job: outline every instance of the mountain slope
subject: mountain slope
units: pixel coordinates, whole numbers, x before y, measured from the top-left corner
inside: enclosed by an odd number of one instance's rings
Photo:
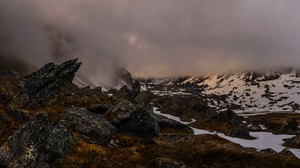
[[[248,73],[250,72],[221,75],[216,74],[197,77],[186,77],[184,81],[177,82],[171,79],[157,79],[144,83],[144,89],[150,90],[156,94],[163,94],[161,93],[172,95],[172,94],[191,95],[199,94],[207,97],[207,100],[210,106],[220,109],[224,108],[224,104],[228,104],[235,105],[236,110],[240,112],[250,112],[255,111],[259,112],[272,111],[276,112],[285,111],[299,111],[300,97],[300,82],[299,73],[291,70],[283,72],[274,71],[270,73],[255,73],[257,72]],[[212,98],[212,97],[221,96],[226,97],[225,101],[221,102]],[[202,91],[195,92],[191,92],[191,88],[195,88],[196,87]],[[171,87],[172,86],[176,86],[177,92]],[[163,90],[158,88],[165,88]]]

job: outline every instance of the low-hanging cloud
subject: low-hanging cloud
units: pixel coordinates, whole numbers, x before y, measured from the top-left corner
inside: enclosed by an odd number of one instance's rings
[[[285,1],[279,0],[183,0],[69,0],[0,0],[0,49],[12,51],[35,64],[40,66],[50,61],[60,62],[69,58],[78,57],[84,62],[81,73],[87,75],[93,82],[109,81],[115,67],[123,66],[130,70],[136,77],[157,77],[187,75],[196,75],[200,73],[279,66],[300,66],[300,24],[299,19],[300,13],[298,9],[300,1],[294,0]]]

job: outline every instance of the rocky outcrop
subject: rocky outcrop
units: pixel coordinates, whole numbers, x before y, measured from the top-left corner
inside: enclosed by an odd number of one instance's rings
[[[11,104],[12,108],[33,107],[44,106],[50,104],[57,99],[58,93],[64,86],[72,84],[72,81],[75,75],[81,64],[82,63],[77,63],[77,58],[66,62],[60,65],[56,65],[53,63],[49,63],[36,72],[33,73],[27,77],[24,85],[20,93],[16,98]]]
[[[80,133],[85,138],[91,142],[95,142],[102,145],[107,145],[110,141],[112,137],[116,132],[116,128],[108,121],[100,115],[98,114],[92,113],[86,110],[77,108],[74,108],[67,110],[62,116],[60,123],[61,124],[68,128],[70,131],[74,131]]]
[[[54,161],[55,159],[62,158],[73,146],[73,140],[71,136],[63,126],[58,124],[48,125],[48,115],[45,113],[40,113],[31,120],[22,128],[13,135],[8,142],[3,145],[0,150],[0,164],[9,167],[25,167],[32,168],[45,167],[49,167],[48,163]]]

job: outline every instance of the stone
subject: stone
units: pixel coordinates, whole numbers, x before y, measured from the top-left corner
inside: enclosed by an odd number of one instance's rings
[[[119,125],[118,130],[119,132],[130,133],[139,135],[144,136],[155,136],[159,133],[160,129],[159,124],[153,115],[146,111],[141,109],[140,110],[138,109],[131,114],[129,118],[125,120]]]
[[[247,127],[243,125],[238,125],[240,126],[237,126],[231,129],[229,135],[229,136],[239,138],[245,139],[249,139],[250,137],[249,131]]]
[[[72,137],[62,125],[56,125],[58,124],[50,125],[48,123],[48,117],[47,113],[40,113],[33,117],[24,127],[20,129],[10,137],[9,141],[3,145],[0,149],[0,164],[9,167],[13,167],[44,168],[48,168],[50,163],[60,158],[64,157],[65,153],[71,149],[74,145]]]
[[[182,129],[186,129],[191,131],[192,133],[192,129],[188,126],[179,122],[168,118],[157,114],[154,114],[154,116],[156,119],[159,125],[160,129],[170,128],[174,129],[178,129],[178,130]]]
[[[60,123],[61,124],[68,128],[70,131],[74,131],[79,133],[85,137],[89,138],[89,140],[94,141],[99,144],[102,145],[108,145],[112,137],[116,132],[116,128],[112,124],[99,114],[96,114],[88,111],[84,109],[77,108],[73,108],[68,110],[64,113],[62,115]]]
[[[217,120],[221,122],[226,122],[234,126],[237,126],[243,124],[241,118],[242,117],[239,117],[236,113],[231,110],[225,110],[227,111],[223,111],[219,112],[218,118]]]

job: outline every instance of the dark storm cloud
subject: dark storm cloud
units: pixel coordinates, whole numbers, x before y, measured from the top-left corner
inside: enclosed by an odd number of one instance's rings
[[[82,73],[87,74],[96,82],[110,79],[110,75],[104,75],[113,71],[115,66],[125,66],[136,76],[162,76],[193,75],[205,72],[268,67],[277,66],[299,66],[300,62],[299,52],[300,48],[300,23],[299,19],[300,13],[298,9],[300,1],[296,0],[283,1],[278,0],[162,0],[48,0],[0,0],[0,29],[5,35],[9,34],[14,51],[38,64],[43,64],[49,60],[61,61],[70,57],[80,57],[84,61]],[[52,42],[56,40],[59,47],[55,48]],[[45,25],[49,26],[51,31],[45,29]]]

